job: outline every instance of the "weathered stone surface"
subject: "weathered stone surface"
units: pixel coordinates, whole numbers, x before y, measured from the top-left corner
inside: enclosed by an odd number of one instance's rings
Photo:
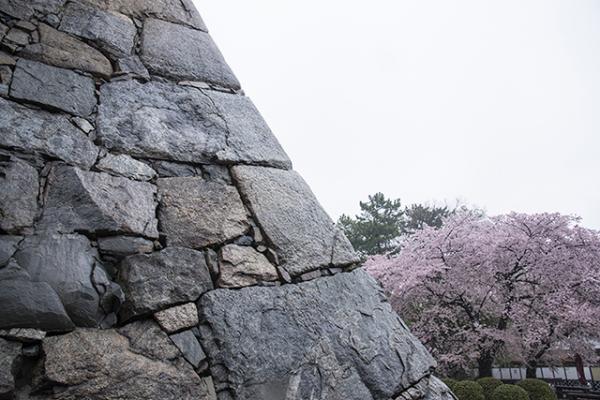
[[[0,201],[0,229],[10,233],[17,233],[28,227],[32,226],[37,213],[38,207],[37,201],[39,190],[38,174],[37,170],[28,164],[14,157],[5,156],[0,154]]]
[[[155,313],[154,317],[163,330],[164,330],[168,333],[172,333],[198,325],[198,312],[195,303],[192,302],[180,305]]]
[[[77,115],[86,116],[91,114],[96,104],[95,85],[93,80],[70,70],[55,67],[34,61],[19,59],[14,72],[10,91],[10,95],[15,98],[49,106]]]
[[[88,169],[95,161],[99,150],[88,137],[80,130],[70,123],[68,119],[64,116],[25,107],[10,101],[0,98],[0,142],[0,146],[12,147],[29,152],[39,152]]]
[[[16,59],[13,57],[9,55],[4,52],[0,51],[0,65],[3,65],[12,66],[16,65]],[[1,30],[0,28],[0,38],[2,37]]]
[[[203,295],[199,303],[202,342],[210,360],[211,372],[219,392],[223,390],[237,400],[266,398],[342,400],[389,399],[427,375],[434,362],[423,346],[411,334],[386,301],[383,293],[375,281],[361,270],[304,283],[267,288],[263,287],[245,288],[237,291],[218,289]]]
[[[45,282],[33,282],[18,279],[12,280],[0,280],[0,328],[4,329],[17,328],[31,328],[43,330],[49,332],[73,330],[74,326],[55,291]]]
[[[152,359],[166,361],[174,361],[181,357],[181,353],[169,338],[167,334],[161,330],[157,323],[150,319],[141,319],[128,324],[118,329],[118,333],[129,339],[129,346],[134,352],[145,356]]]
[[[46,335],[46,332],[37,329],[33,329],[25,328],[27,329],[13,328],[15,329],[0,330],[0,337],[14,341],[18,341],[24,343],[38,342],[44,339]]]
[[[95,327],[99,326],[106,314],[113,310],[103,310],[101,302],[112,303],[111,299],[101,299],[106,296],[116,296],[108,290],[104,293],[98,293],[92,280],[95,269],[103,268],[97,264],[98,254],[91,246],[89,240],[83,235],[42,234],[26,237],[20,244],[19,250],[14,256],[19,264],[30,276],[32,281],[48,283],[59,296],[71,320],[78,326]]]
[[[134,24],[131,19],[119,13],[107,11],[78,2],[69,2],[66,7],[59,29],[65,32],[70,33],[95,42],[100,48],[109,53],[116,56],[125,56],[131,53],[134,43],[134,38],[137,32]]]
[[[10,399],[15,388],[15,377],[20,359],[22,346],[20,343],[12,342],[2,339],[0,339],[0,398],[5,399]]]
[[[87,119],[79,117],[74,117],[70,120],[84,132],[88,134],[94,130],[95,129],[94,127]]]
[[[125,320],[131,317],[156,312],[174,305],[197,300],[199,296],[214,287],[205,260],[204,253],[190,249],[170,247],[164,250],[148,255],[133,255],[124,259],[120,268],[119,279],[125,293],[126,299],[121,311],[121,315]]]
[[[118,256],[125,256],[142,253],[149,253],[153,251],[154,246],[152,241],[140,237],[124,236],[114,236],[110,237],[106,237],[98,238],[98,247],[100,252]]]
[[[324,211],[303,179],[296,172],[276,169],[250,166],[236,166],[231,170],[243,196],[248,200],[249,205],[259,224],[279,255],[282,266],[294,277],[309,271],[330,265],[344,265],[358,262],[359,260],[347,238]]]
[[[271,281],[276,281],[278,278],[277,269],[269,262],[265,256],[250,247],[241,246],[230,244],[222,248],[220,254],[220,274],[218,282],[218,286],[228,288],[241,287],[254,285],[260,282]]]
[[[160,399],[203,400],[215,399],[214,390],[206,379],[200,378],[189,365],[182,362],[172,362],[154,359],[140,353],[130,346],[127,338],[112,330],[101,330],[79,329],[69,334],[44,339],[43,348],[46,355],[44,370],[47,379],[61,386],[59,394],[55,398],[65,400],[76,400],[80,399],[97,400],[113,399],[134,400]],[[169,338],[154,337],[154,341],[158,344]]]
[[[0,0],[0,11],[17,18],[24,19],[29,19],[37,13],[43,14],[54,13],[58,13],[66,0]]]
[[[191,330],[187,330],[182,332],[171,335],[169,336],[173,342],[178,348],[185,359],[196,369],[205,358],[206,360],[206,356],[194,334],[193,334]]]
[[[5,265],[13,255],[16,251],[19,243],[24,237],[20,236],[0,235],[0,267]]]
[[[149,72],[141,61],[138,56],[135,55],[127,57],[121,58],[117,61],[118,70],[122,73],[129,74],[140,77],[144,79],[150,79]]]
[[[182,163],[166,161],[158,160],[152,163],[153,167],[157,172],[160,177],[184,177],[203,176],[202,169],[199,165],[194,165]]]
[[[112,67],[109,60],[100,52],[92,47],[68,34],[59,31],[45,24],[39,24],[40,42],[26,46],[19,54],[27,58],[64,68],[78,69],[107,78],[112,74]]]
[[[157,180],[160,202],[158,215],[159,217],[161,233],[165,235],[168,246],[181,246],[199,248],[226,241],[242,234],[249,228],[246,212],[240,197],[235,187],[214,182],[208,182],[198,177],[190,177],[186,178],[162,178]]]
[[[423,378],[414,386],[405,391],[394,400],[456,400],[456,398],[442,381],[434,376],[430,375]]]
[[[154,198],[156,187],[148,183],[132,181],[125,178],[116,177],[103,173],[83,171],[77,168],[59,165],[52,168],[48,177],[48,188],[41,222],[42,226],[65,232],[81,231],[92,232],[137,234],[153,238],[158,236],[155,214],[156,205]]]
[[[177,161],[203,163],[216,159],[225,162],[233,162],[290,167],[290,161],[262,118],[247,97],[211,91],[202,91],[194,88],[156,82],[141,83],[131,80],[120,82],[113,82],[103,85],[101,91],[98,121],[98,136],[107,148],[137,156]]]
[[[191,0],[87,0],[92,4],[99,7],[111,10],[142,19],[148,16],[151,16],[163,20],[188,25],[198,29],[206,31],[206,28],[199,14],[195,8]]]
[[[142,37],[141,59],[150,71],[157,74],[180,80],[197,80],[210,82],[220,86],[238,89],[240,84],[225,61],[219,50],[208,33],[156,19],[150,18],[145,20]]]
[[[144,163],[136,160],[129,156],[124,154],[114,155],[109,153],[106,156],[99,160],[96,166],[99,170],[126,177],[142,181],[147,181],[152,179],[156,176],[156,172],[151,167]]]

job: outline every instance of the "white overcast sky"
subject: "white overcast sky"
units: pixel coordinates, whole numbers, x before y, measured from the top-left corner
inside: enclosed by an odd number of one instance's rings
[[[194,0],[210,31],[245,90],[253,100],[295,164],[331,216],[358,213],[358,201],[379,190],[404,202],[452,202],[457,198],[486,209],[488,213],[556,211],[583,216],[583,224],[600,230],[600,0],[455,0],[386,0],[364,1],[342,0]]]

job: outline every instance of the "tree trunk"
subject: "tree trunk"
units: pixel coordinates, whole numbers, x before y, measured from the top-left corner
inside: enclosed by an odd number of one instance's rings
[[[537,368],[537,364],[538,365],[536,360],[531,360],[527,363],[526,372],[526,378],[537,378],[536,372]]]
[[[492,375],[492,370],[494,359],[490,355],[484,354],[486,355],[482,355],[478,361],[478,373],[480,378],[483,377],[491,377]]]

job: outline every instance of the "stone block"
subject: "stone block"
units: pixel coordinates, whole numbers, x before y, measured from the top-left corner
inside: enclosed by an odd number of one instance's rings
[[[266,282],[279,280],[276,268],[271,264],[265,256],[251,247],[228,244],[221,249],[220,254],[220,274],[218,282],[218,286],[228,288],[241,287],[255,285],[261,282]]]
[[[0,155],[0,202],[0,229],[9,233],[18,233],[29,227],[32,227],[38,211],[38,207],[39,179],[37,170],[28,164],[14,157]]]
[[[102,171],[117,175],[142,181],[147,181],[153,179],[156,175],[156,173],[150,166],[127,155],[122,154],[114,155],[109,153],[97,162],[96,168]]]
[[[178,331],[196,326],[199,322],[198,317],[198,312],[195,303],[192,302],[180,305],[155,313],[154,317],[163,330],[170,334]]]

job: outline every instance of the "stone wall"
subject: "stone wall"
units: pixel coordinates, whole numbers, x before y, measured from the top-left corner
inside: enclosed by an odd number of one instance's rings
[[[451,399],[442,383],[430,375],[435,362],[390,308],[377,284],[358,267],[359,260],[347,240],[320,206],[303,179],[291,169],[291,162],[225,62],[190,0],[0,0],[0,399],[344,399]]]

